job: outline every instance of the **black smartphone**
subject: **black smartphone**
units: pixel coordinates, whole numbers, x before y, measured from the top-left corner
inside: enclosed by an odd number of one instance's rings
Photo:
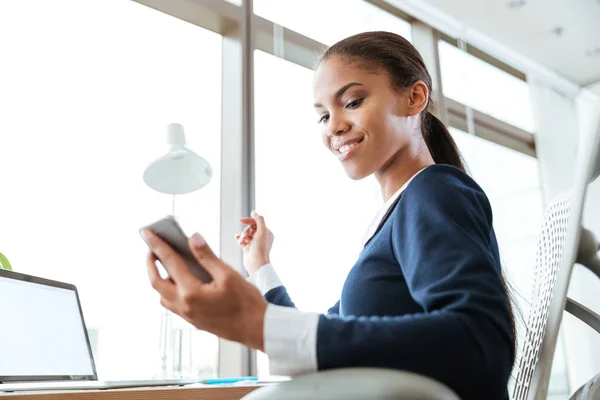
[[[141,229],[149,229],[174,249],[178,253],[185,263],[192,274],[201,281],[205,283],[211,282],[212,278],[208,272],[198,262],[192,253],[188,243],[188,238],[177,221],[173,216],[167,216]]]

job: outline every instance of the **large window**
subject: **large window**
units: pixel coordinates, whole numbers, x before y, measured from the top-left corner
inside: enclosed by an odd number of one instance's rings
[[[497,68],[459,49],[444,41],[439,41],[440,62],[443,92],[445,96],[529,132],[534,132],[534,121],[528,84],[524,81]]]
[[[141,174],[148,163],[167,152],[166,125],[174,121],[185,125],[189,146],[211,162],[214,172],[213,181],[200,191],[176,198],[176,214],[187,229],[200,229],[215,250],[219,245],[220,169],[220,107],[221,39],[218,35],[133,2],[117,0],[58,0],[50,2],[1,2],[0,7],[0,37],[12,39],[0,42],[3,61],[0,67],[0,194],[0,251],[8,257],[16,271],[75,284],[79,291],[84,315],[92,338],[100,379],[154,378],[161,375],[159,344],[161,310],[156,293],[150,288],[145,268],[146,246],[137,234],[139,228],[171,212],[171,199],[144,186]],[[176,319],[174,328],[193,358],[182,360],[179,375],[214,375],[217,361],[217,339],[209,334],[190,331],[188,324]]]
[[[255,54],[256,120],[256,208],[265,215],[266,221],[276,237],[272,255],[272,262],[297,305],[301,310],[324,312],[338,300],[346,274],[353,265],[362,247],[362,238],[369,223],[381,205],[381,195],[374,179],[354,181],[347,177],[338,160],[322,144],[318,117],[313,108],[312,83],[312,71],[256,50]]]
[[[401,35],[410,41],[411,35],[411,28],[409,23],[363,0],[306,0],[302,1],[292,0],[254,0],[254,10],[255,14],[307,36],[327,45],[331,45],[344,38],[364,31],[390,31]]]

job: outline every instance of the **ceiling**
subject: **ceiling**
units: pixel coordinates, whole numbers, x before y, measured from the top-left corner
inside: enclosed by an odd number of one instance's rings
[[[467,26],[476,30],[520,54],[550,69],[581,86],[586,86],[600,81],[600,0],[425,0],[426,2]]]

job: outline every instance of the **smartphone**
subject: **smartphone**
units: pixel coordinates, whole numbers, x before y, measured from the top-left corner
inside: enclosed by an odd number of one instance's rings
[[[177,221],[173,216],[167,216],[139,230],[149,229],[174,249],[178,253],[185,263],[190,271],[196,278],[205,283],[211,282],[212,278],[205,268],[200,265],[192,253],[188,243],[188,238]]]

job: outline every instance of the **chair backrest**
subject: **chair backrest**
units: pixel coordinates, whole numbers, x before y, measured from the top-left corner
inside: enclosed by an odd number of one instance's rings
[[[600,104],[597,105],[592,120],[581,125],[579,147],[572,187],[567,194],[558,196],[552,200],[547,209],[538,243],[533,289],[524,345],[520,355],[513,393],[513,400],[533,399],[538,400],[546,399],[558,332],[567,300],[567,293],[573,267],[576,260],[584,201],[588,185],[595,178],[598,171],[598,155],[600,147]]]
[[[566,240],[566,234],[568,227],[570,208],[570,199],[566,196],[557,196],[547,208],[538,241],[532,295],[530,302],[531,306],[527,321],[527,330],[517,367],[517,372],[512,396],[512,400],[523,400],[527,399],[535,367],[539,358],[539,353],[547,322],[552,298],[557,279]]]

